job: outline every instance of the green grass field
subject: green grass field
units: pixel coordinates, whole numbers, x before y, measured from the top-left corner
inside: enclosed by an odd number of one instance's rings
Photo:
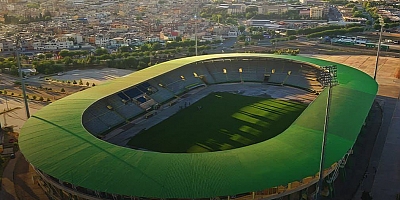
[[[303,111],[308,106],[299,102],[245,96],[228,93],[212,93],[195,103],[147,130],[143,131],[135,136],[129,141],[128,145],[153,151],[162,152],[181,153],[185,152],[192,153],[208,152],[225,150],[242,147],[267,140],[277,135],[286,129]],[[201,109],[197,108],[201,105]]]

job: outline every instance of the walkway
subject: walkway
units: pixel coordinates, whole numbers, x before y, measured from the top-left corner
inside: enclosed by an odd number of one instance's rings
[[[3,173],[2,184],[2,189],[0,192],[0,200],[16,200],[20,199],[27,200],[47,200],[49,199],[45,193],[42,189],[34,180],[36,174],[30,164],[26,160],[24,156],[18,151],[16,154],[16,158],[10,160]]]
[[[2,183],[0,193],[0,199],[3,200],[16,200],[18,199],[15,191],[14,184],[14,168],[17,161],[17,159],[11,159],[8,163],[3,172]],[[16,154],[16,158],[20,157],[22,153],[18,152]]]

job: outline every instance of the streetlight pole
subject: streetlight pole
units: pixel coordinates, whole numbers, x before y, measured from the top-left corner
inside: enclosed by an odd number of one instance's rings
[[[30,115],[28,103],[26,95],[26,89],[24,80],[22,76],[22,71],[21,66],[19,53],[21,46],[20,39],[18,35],[17,39],[16,50],[17,65],[18,65],[20,81],[21,83],[23,96],[25,107],[27,119],[31,118],[30,117]]]
[[[322,84],[324,87],[328,87],[328,91],[327,104],[325,114],[325,118],[323,134],[322,146],[320,158],[319,174],[319,178],[318,185],[316,192],[316,199],[319,200],[321,199],[321,194],[323,182],[324,179],[323,174],[325,158],[325,150],[327,137],[329,121],[330,110],[332,94],[332,87],[338,84],[337,79],[337,67],[335,66],[326,66],[321,68],[325,69],[324,70],[321,75],[321,80]]]
[[[379,38],[378,45],[376,60],[375,65],[374,76],[374,80],[376,80],[377,73],[378,69],[378,63],[380,54],[381,42],[383,29],[384,23],[382,18],[380,18],[380,24],[381,26]]]

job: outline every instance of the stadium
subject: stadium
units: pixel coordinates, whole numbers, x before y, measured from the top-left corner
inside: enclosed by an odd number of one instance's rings
[[[313,58],[298,56],[245,53],[234,53],[189,57],[168,61],[68,96],[45,107],[30,118],[22,127],[19,142],[21,151],[38,173],[38,182],[50,197],[57,199],[221,199],[296,199],[312,197],[315,193],[320,161],[321,147],[327,101],[327,90],[320,84],[322,67],[336,65],[339,84],[332,89],[332,99],[324,169],[325,186],[323,192],[329,194],[340,169],[344,166],[372,105],[377,92],[378,85],[370,76],[356,69],[341,64]]]

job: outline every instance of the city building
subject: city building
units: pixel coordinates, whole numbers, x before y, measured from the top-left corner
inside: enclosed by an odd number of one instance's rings
[[[323,14],[324,8],[322,7],[311,7],[310,10],[310,18],[312,18],[317,19],[322,18],[324,13]]]

